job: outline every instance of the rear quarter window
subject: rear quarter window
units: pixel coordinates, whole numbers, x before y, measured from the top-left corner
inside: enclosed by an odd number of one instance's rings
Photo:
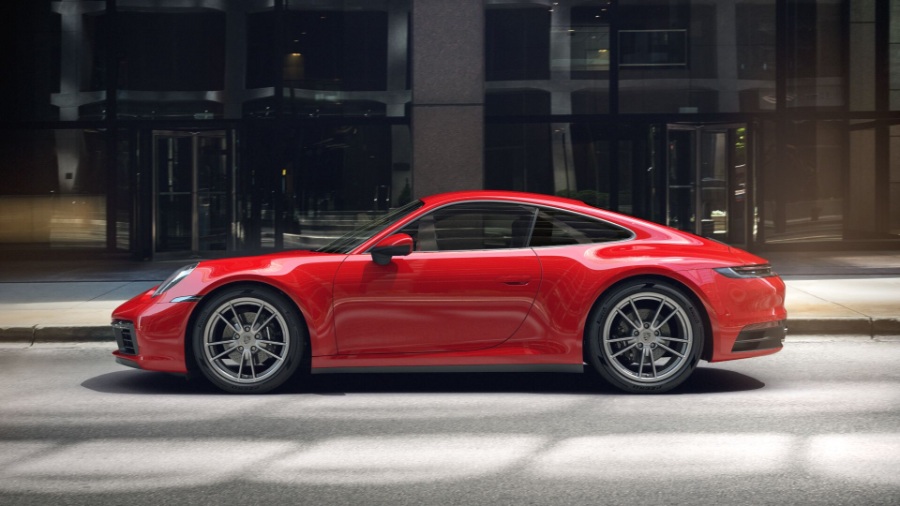
[[[634,233],[623,227],[602,220],[564,211],[545,209],[539,212],[531,237],[530,246],[534,247],[600,243],[626,240],[634,237]]]

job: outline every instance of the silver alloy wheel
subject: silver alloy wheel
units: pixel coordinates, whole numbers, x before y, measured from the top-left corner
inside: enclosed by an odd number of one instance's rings
[[[660,383],[680,373],[686,366],[690,366],[694,337],[688,314],[681,304],[669,296],[653,291],[642,291],[623,298],[610,310],[602,328],[601,337],[601,350],[616,372],[628,381],[642,383]]]
[[[271,304],[257,297],[245,296],[224,301],[211,312],[202,333],[203,357],[214,373],[229,382],[245,385],[251,385],[264,382],[284,368],[291,349],[290,331],[283,314]]]

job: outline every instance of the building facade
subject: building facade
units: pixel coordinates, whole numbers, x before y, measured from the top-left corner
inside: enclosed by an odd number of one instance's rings
[[[2,3],[3,112],[0,122],[0,249],[122,252],[138,258],[223,255],[314,246],[417,196],[458,189],[508,189],[563,195],[754,250],[900,248],[900,0],[31,0]]]

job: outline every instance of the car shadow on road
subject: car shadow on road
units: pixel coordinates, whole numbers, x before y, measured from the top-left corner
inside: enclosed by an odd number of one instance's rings
[[[671,393],[676,394],[699,394],[732,393],[762,389],[766,386],[765,383],[753,377],[727,369],[698,367],[687,381]]]
[[[226,395],[209,383],[198,378],[189,381],[185,376],[165,373],[141,371],[131,369],[104,374],[90,378],[81,383],[82,387],[99,393],[118,394],[173,395],[213,395],[221,393]]]
[[[593,374],[539,373],[379,373],[375,374],[352,374],[298,375],[294,381],[278,389],[270,395],[295,395],[299,394],[333,396],[360,393],[517,393],[627,395]],[[173,395],[226,395],[202,378],[187,379],[181,376],[162,373],[129,370],[109,373],[91,378],[81,383],[83,387],[100,393],[119,394]],[[728,393],[755,390],[765,387],[765,383],[744,374],[723,369],[699,367],[685,383],[665,395],[705,394]]]

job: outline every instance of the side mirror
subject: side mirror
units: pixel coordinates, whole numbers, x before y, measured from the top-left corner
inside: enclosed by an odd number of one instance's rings
[[[374,262],[379,265],[388,265],[394,256],[408,256],[413,250],[414,243],[412,237],[407,234],[400,233],[389,236],[373,247],[370,251]]]

